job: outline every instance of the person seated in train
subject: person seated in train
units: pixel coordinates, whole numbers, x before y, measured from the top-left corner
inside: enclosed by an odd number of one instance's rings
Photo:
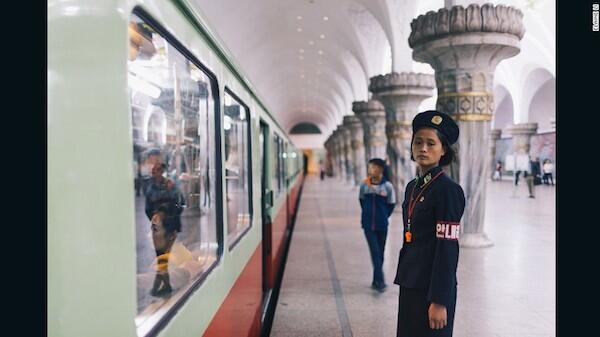
[[[163,175],[166,169],[166,165],[161,162],[156,162],[152,168],[152,175],[146,186],[145,197],[145,213],[150,220],[160,204],[167,203],[171,203],[179,206],[178,209],[181,213],[185,204],[183,196],[174,182],[170,179],[164,177]]]
[[[202,268],[202,264],[195,258],[193,253],[189,250],[180,242],[176,240],[179,232],[181,231],[181,224],[175,205],[166,203],[160,205],[158,209],[153,215],[151,219],[151,225],[152,239],[156,254],[156,258],[153,262],[151,268],[154,272],[138,275],[138,285],[144,288],[151,288],[150,294],[158,297],[167,295],[176,290],[186,285],[190,279],[199,273]]]

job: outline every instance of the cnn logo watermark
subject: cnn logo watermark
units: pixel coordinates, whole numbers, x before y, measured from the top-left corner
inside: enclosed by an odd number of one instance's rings
[[[600,4],[592,4],[592,30],[597,32],[600,31],[599,15],[600,11]]]

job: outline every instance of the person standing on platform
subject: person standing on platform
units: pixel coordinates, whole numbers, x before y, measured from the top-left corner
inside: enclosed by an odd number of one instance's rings
[[[359,191],[359,201],[362,209],[361,218],[361,223],[369,248],[373,266],[373,279],[371,285],[372,288],[380,292],[386,291],[386,285],[382,268],[384,260],[384,252],[388,229],[388,218],[392,213],[396,203],[396,198],[393,185],[387,180],[383,174],[386,165],[384,160],[379,158],[374,158],[368,161],[368,176],[360,186]]]
[[[550,159],[545,159],[543,165],[543,176],[544,184],[548,185],[549,184],[554,185],[553,176],[554,165],[551,161]]]
[[[517,186],[518,186],[519,182],[519,179],[521,172],[520,170],[516,170],[514,174],[514,185]]]
[[[539,160],[535,158],[529,162],[529,170],[524,173],[524,177],[525,177],[528,189],[529,194],[529,198],[535,198],[535,186],[538,185],[538,178],[541,184],[541,172]]]
[[[492,179],[493,180],[502,180],[502,163],[501,161],[497,161]]]
[[[454,159],[455,153],[451,146],[458,140],[459,128],[455,121],[448,115],[438,111],[432,110],[417,114],[412,123],[411,159],[418,164],[418,176],[406,185],[403,206],[404,242],[399,254],[398,267],[394,283],[400,285],[397,330],[397,337],[405,337],[452,336],[457,293],[457,283],[456,274],[459,252],[459,243],[460,223],[465,207],[465,197],[462,187],[445,174],[442,167],[450,164]]]

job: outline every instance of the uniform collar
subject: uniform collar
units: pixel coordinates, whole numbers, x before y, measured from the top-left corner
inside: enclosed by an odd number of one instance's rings
[[[430,169],[422,175],[417,174],[417,179],[416,183],[420,186],[418,187],[421,188],[431,181],[432,178],[436,176],[439,172],[443,170],[441,166],[437,166],[435,167]]]

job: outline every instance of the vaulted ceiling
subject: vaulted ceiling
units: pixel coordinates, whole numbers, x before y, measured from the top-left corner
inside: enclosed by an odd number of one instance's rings
[[[412,61],[412,52],[407,41],[410,34],[410,22],[420,14],[444,7],[445,2],[461,4],[461,0],[453,1],[433,0],[197,0],[190,0],[209,25],[213,32],[222,40],[235,62],[257,90],[259,95],[288,133],[298,123],[307,122],[315,124],[322,132],[315,140],[322,143],[342,120],[343,116],[351,113],[352,101],[369,100],[368,86],[370,77],[391,72],[414,71],[434,73],[430,66]],[[501,2],[521,8],[529,3],[539,3],[545,0],[510,0]],[[463,1],[468,4],[482,1]]]

